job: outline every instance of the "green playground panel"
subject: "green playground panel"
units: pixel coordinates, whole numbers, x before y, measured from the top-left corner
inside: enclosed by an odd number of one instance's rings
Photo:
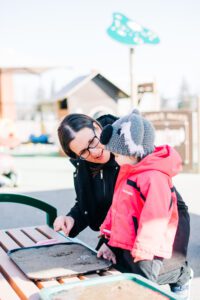
[[[106,276],[102,277],[94,278],[81,281],[77,282],[72,282],[67,284],[63,284],[59,286],[49,287],[51,288],[43,288],[40,292],[40,299],[43,300],[51,300],[53,296],[54,297],[56,293],[63,292],[73,288],[86,287],[97,285],[102,285],[103,287],[103,284],[111,283],[124,280],[129,280],[133,281],[139,285],[156,292],[160,294],[161,296],[160,300],[161,299],[166,300],[166,298],[170,300],[176,300],[180,299],[171,292],[168,292],[162,289],[162,287],[139,275],[134,274],[130,273],[122,273],[124,274]]]

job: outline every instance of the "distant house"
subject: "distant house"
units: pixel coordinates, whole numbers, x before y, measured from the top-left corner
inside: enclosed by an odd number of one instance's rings
[[[57,93],[54,98],[57,102],[58,109],[58,113],[59,119],[69,113],[84,113],[89,115],[95,118],[101,115],[106,113],[117,114],[117,103],[119,99],[124,98],[129,98],[129,95],[119,88],[106,78],[97,72],[93,72],[93,73],[87,76],[82,76],[75,79],[68,84]]]

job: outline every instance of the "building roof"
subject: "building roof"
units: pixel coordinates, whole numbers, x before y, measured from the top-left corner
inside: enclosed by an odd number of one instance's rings
[[[88,75],[82,76],[76,78],[70,82],[65,86],[57,93],[53,96],[53,100],[61,100],[67,98],[71,96],[82,87],[90,81],[92,81],[96,84],[114,99],[117,100],[121,98],[129,98],[129,95],[114,84],[113,83],[98,72],[94,72]]]

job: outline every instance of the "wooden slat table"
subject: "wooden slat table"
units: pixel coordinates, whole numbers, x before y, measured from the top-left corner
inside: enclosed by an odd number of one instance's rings
[[[12,261],[7,255],[7,251],[16,248],[34,246],[38,242],[51,239],[55,239],[59,242],[66,242],[66,239],[71,240],[56,232],[46,225],[42,225],[44,226],[40,226],[21,228],[4,230],[0,230],[0,300],[20,300],[18,299],[27,300],[27,299],[34,300],[39,299],[39,292],[41,288],[53,286],[74,281],[84,280],[95,277],[102,276],[107,276],[120,273],[116,270],[112,269],[102,274],[93,274],[85,276],[76,276],[68,278],[62,278],[58,280],[42,281],[33,282],[26,277]]]

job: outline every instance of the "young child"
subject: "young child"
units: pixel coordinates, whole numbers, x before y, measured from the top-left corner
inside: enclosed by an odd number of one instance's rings
[[[179,154],[171,147],[167,145],[156,147],[154,145],[155,131],[151,123],[140,115],[138,111],[134,110],[131,114],[119,119],[112,124],[105,127],[102,132],[100,142],[104,144],[106,149],[112,152],[115,156],[116,162],[120,165],[120,169],[114,191],[113,202],[103,223],[100,228],[101,234],[109,240],[107,245],[103,244],[99,250],[97,256],[106,258],[124,266],[126,271],[135,273],[143,276],[159,284],[169,284],[172,291],[184,297],[183,299],[189,299],[189,283],[191,276],[190,271],[183,274],[181,265],[179,269],[168,272],[163,271],[163,260],[171,258],[174,240],[178,223],[177,201],[172,181],[172,177],[176,175],[181,169],[181,160]]]

